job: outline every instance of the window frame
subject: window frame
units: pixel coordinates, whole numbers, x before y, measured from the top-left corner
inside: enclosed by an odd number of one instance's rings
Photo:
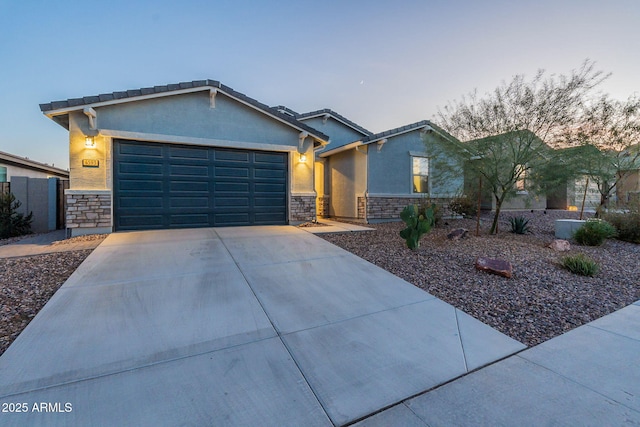
[[[410,161],[411,171],[410,180],[411,190],[411,194],[418,194],[422,195],[431,193],[430,168],[431,170],[430,160],[429,156],[410,153],[411,163]],[[427,177],[427,191],[423,192],[415,191],[414,181],[416,177]],[[418,174],[414,173],[414,159],[422,159],[426,160],[426,175],[422,174]]]
[[[520,177],[516,180],[514,185],[515,187],[516,194],[525,195],[529,193],[527,187],[527,182],[528,170],[526,165],[522,164],[516,165],[516,169],[521,168],[522,170]]]

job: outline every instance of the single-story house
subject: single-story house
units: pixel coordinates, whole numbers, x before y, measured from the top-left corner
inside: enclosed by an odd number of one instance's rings
[[[371,135],[367,135],[353,142],[320,152],[318,158],[325,159],[331,198],[330,197],[329,215],[333,217],[362,220],[371,223],[398,220],[400,213],[405,206],[412,203],[419,204],[428,200],[444,204],[459,191],[463,183],[462,175],[454,179],[443,180],[438,178],[439,171],[434,169],[434,160],[426,151],[425,140],[432,138],[452,138],[448,133],[426,120]]]
[[[73,235],[128,230],[237,225],[293,224],[315,219],[315,203],[313,155],[315,150],[329,143],[329,137],[292,116],[281,112],[213,80],[201,80],[51,102],[39,105],[43,113],[69,131],[70,151],[70,188],[66,190],[67,226]]]
[[[7,182],[11,182],[11,178],[14,176],[33,178],[54,178],[69,179],[69,172],[46,163],[42,163],[26,158],[0,151],[0,183]]]
[[[636,170],[625,171],[625,176],[619,181],[617,188],[617,200],[623,204],[625,204],[636,201],[636,202],[640,201],[640,170]]]
[[[62,228],[64,224],[63,190],[68,185],[69,172],[54,166],[4,152],[0,152],[0,192],[5,193],[11,192],[20,204],[17,212],[27,215],[32,211],[33,217],[30,229],[34,232],[44,232]]]

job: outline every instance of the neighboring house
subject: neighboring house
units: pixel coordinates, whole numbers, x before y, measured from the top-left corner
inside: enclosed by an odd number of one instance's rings
[[[429,121],[424,120],[419,122],[376,134],[366,136],[353,142],[321,152],[319,157],[327,162],[326,169],[328,171],[331,195],[329,213],[333,217],[362,220],[370,223],[397,220],[402,209],[410,203],[420,203],[430,199],[434,201],[447,199],[453,196],[462,186],[462,177],[444,182],[437,179],[438,171],[432,169],[432,160],[426,152],[425,140],[431,138],[453,138]]]
[[[315,218],[313,151],[329,143],[327,135],[289,116],[213,80],[203,80],[139,89],[41,104],[40,108],[45,115],[70,131],[70,189],[66,191],[68,207],[67,224],[73,235],[128,230],[240,225],[295,224]]]
[[[618,184],[617,189],[617,197],[619,202],[626,204],[635,201],[637,202],[640,201],[640,170],[631,170],[633,171],[628,171]]]
[[[22,157],[0,151],[0,182],[11,182],[12,176],[16,176],[32,178],[50,178],[55,177],[65,179],[69,179],[69,172],[45,163],[38,162]]]
[[[20,205],[17,211],[24,214],[33,213],[31,228],[33,232],[44,232],[63,227],[64,223],[63,190],[69,177],[69,172],[56,167],[4,152],[0,152],[0,190],[13,193]]]

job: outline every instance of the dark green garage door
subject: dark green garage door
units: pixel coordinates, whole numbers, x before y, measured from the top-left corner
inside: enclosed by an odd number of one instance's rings
[[[206,147],[201,147],[119,140],[114,140],[114,222],[116,230],[133,230],[221,226],[287,224],[287,153],[253,151]]]

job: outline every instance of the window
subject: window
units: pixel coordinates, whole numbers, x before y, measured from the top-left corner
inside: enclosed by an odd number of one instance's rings
[[[429,191],[428,181],[429,167],[429,159],[426,157],[412,157],[412,175],[413,193],[428,193]]]
[[[526,182],[527,171],[525,165],[517,165],[516,168],[516,174],[519,174],[519,178],[517,180],[515,184],[516,190],[519,193],[527,193]]]
[[[0,166],[0,183],[5,182],[7,182],[7,168],[2,166]]]

